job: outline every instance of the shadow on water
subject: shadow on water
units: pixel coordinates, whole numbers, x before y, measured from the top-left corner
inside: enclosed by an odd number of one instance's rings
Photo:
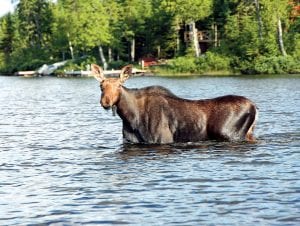
[[[166,157],[172,155],[188,154],[190,153],[194,154],[196,153],[200,155],[203,154],[209,154],[213,155],[225,153],[230,153],[232,152],[236,154],[239,153],[241,154],[250,152],[256,150],[257,146],[258,146],[260,141],[256,143],[238,142],[227,142],[207,141],[196,143],[188,143],[166,144],[161,145],[159,144],[134,144],[126,143],[122,144],[118,151],[122,158],[133,158],[137,156],[152,157]]]
[[[297,132],[289,132],[283,133],[264,134],[263,136],[257,137],[257,141],[255,143],[241,142],[232,142],[206,141],[194,143],[160,144],[137,144],[125,143],[121,144],[117,150],[118,155],[123,159],[128,159],[138,157],[144,157],[148,159],[152,159],[163,158],[172,156],[185,154],[186,155],[207,155],[213,157],[217,155],[222,156],[234,155],[235,156],[239,155],[243,156],[247,155],[254,156],[258,155],[259,157],[274,155],[278,150],[284,152],[289,149],[292,154],[291,147],[295,147],[299,146],[299,140],[300,134]]]

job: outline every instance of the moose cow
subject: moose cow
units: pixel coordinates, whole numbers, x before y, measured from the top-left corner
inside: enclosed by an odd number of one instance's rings
[[[254,103],[245,97],[230,95],[219,97],[213,99],[191,100],[180,98],[164,87],[158,86],[152,86],[139,89],[129,89],[123,86],[124,82],[128,79],[132,72],[132,66],[130,65],[123,67],[119,78],[106,78],[101,67],[92,63],[91,67],[93,75],[100,83],[102,93],[100,103],[104,109],[115,109],[122,120],[123,124],[123,136],[125,141],[133,143],[154,143],[158,144],[190,142],[196,142],[210,139],[215,140],[245,140],[250,142],[255,141],[253,131],[257,115],[257,109]]]

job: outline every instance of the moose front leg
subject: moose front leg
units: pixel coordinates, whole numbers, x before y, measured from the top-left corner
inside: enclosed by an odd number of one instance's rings
[[[125,141],[132,143],[142,143],[146,142],[144,140],[138,131],[134,130],[129,126],[125,123],[123,121],[123,137]]]

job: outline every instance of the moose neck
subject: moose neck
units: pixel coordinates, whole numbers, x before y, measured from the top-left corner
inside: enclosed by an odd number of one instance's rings
[[[138,107],[138,101],[137,99],[134,91],[130,89],[124,88],[126,87],[121,87],[121,91],[119,100],[117,104],[116,103],[117,108],[117,112],[123,121],[125,120],[126,121],[133,125],[134,125],[139,122],[137,122],[139,112]]]

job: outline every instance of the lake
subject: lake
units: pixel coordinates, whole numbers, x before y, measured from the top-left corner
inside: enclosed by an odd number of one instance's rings
[[[255,134],[258,140],[256,144],[208,141],[196,144],[160,145],[135,145],[123,144],[120,118],[103,109],[99,105],[100,91],[98,82],[90,78],[71,78],[67,79],[50,77],[34,78],[12,77],[0,77],[0,225],[83,225],[109,225],[113,224],[136,225],[300,225],[300,76],[245,76],[241,77],[164,78],[158,77],[139,77],[128,79],[126,87],[142,87],[150,85],[163,85],[179,96],[192,99],[209,98],[227,94],[235,94],[247,96],[255,102],[259,109],[259,116]]]

